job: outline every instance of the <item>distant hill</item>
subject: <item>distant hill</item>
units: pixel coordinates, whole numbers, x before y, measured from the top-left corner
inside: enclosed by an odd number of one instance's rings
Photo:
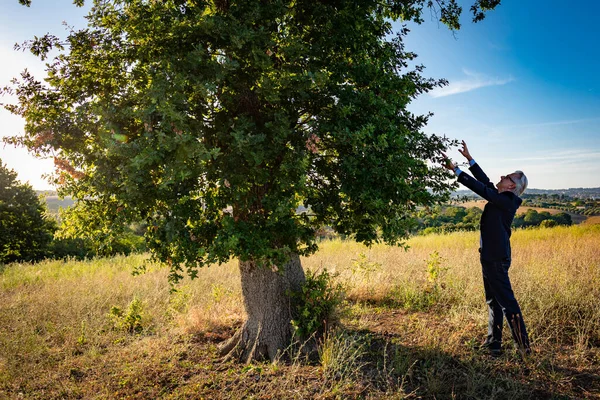
[[[43,196],[46,202],[47,208],[49,213],[54,214],[58,214],[60,208],[68,208],[76,202],[69,196],[64,198],[65,199],[60,199],[57,194],[56,191],[52,191],[48,190],[44,191],[36,190],[37,194]]]

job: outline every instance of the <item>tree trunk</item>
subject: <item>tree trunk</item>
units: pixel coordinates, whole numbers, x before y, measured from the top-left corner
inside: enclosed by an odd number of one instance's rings
[[[256,360],[263,360],[267,358],[273,361],[291,344],[293,329],[291,323],[293,317],[289,296],[285,293],[289,290],[297,291],[305,281],[305,277],[298,254],[293,254],[289,262],[281,268],[258,267],[253,261],[240,262],[241,281],[244,304],[247,315],[247,319],[239,331],[230,339],[221,345],[221,354],[230,357],[235,357],[246,363]]]

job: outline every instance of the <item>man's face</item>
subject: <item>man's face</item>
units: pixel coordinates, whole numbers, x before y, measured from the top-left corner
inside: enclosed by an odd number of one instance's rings
[[[501,191],[513,191],[516,186],[515,182],[519,178],[518,174],[512,173],[501,177],[500,181],[496,184],[496,187]]]

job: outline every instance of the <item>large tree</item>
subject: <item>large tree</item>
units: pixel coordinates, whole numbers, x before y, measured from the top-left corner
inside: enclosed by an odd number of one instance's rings
[[[56,228],[56,222],[46,215],[46,207],[31,186],[18,181],[16,172],[7,168],[0,159],[0,263],[6,263],[18,261],[36,261],[46,256]]]
[[[48,65],[48,76],[43,83],[26,72],[7,90],[18,95],[18,103],[6,107],[26,120],[25,136],[11,139],[42,155],[53,153],[62,191],[90,204],[104,220],[147,220],[146,238],[155,258],[169,265],[174,282],[186,272],[195,277],[197,268],[238,258],[247,319],[239,333],[222,348],[247,360],[265,357],[272,359],[289,343],[292,333],[288,289],[299,289],[305,278],[298,256],[312,254],[317,248],[314,230],[324,225],[366,244],[382,241],[398,245],[413,225],[415,207],[432,205],[448,194],[447,171],[433,163],[449,142],[442,137],[421,132],[429,116],[413,115],[406,106],[417,96],[445,82],[422,78],[422,67],[408,67],[416,55],[405,50],[402,39],[408,31],[392,32],[392,20],[422,21],[422,13],[432,6],[442,22],[458,30],[461,9],[454,0],[328,0],[209,0],[94,0],[85,29],[71,31],[65,41],[48,34],[24,46],[44,59],[51,48],[59,51]],[[483,19],[483,12],[496,6],[500,0],[477,0],[472,8],[474,20]],[[302,204],[309,212],[296,212]]]

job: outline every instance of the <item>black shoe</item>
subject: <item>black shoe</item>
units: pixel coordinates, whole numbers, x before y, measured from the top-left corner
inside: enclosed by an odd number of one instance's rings
[[[475,346],[475,350],[479,352],[486,353],[487,353],[493,357],[497,357],[501,356],[504,352],[501,345],[498,343],[492,343],[485,341],[482,344]]]

